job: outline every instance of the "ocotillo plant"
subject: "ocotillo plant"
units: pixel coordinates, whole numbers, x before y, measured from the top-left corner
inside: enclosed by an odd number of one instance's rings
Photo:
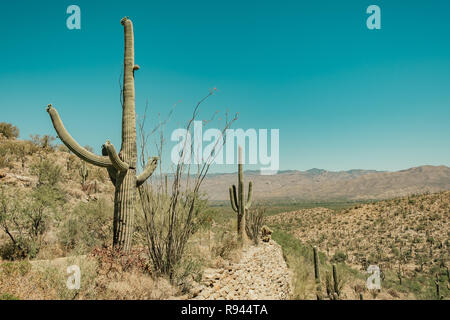
[[[238,241],[241,246],[245,243],[247,239],[245,223],[247,218],[245,216],[252,203],[252,182],[249,182],[248,193],[247,201],[245,201],[244,186],[243,165],[242,152],[242,148],[243,147],[239,146],[238,153],[238,188],[234,185],[229,188],[229,192],[230,200],[232,208],[237,214],[237,225]]]
[[[47,110],[59,137],[62,141],[72,152],[83,160],[94,165],[106,168],[112,182],[115,186],[113,233],[113,247],[129,252],[132,238],[137,186],[142,185],[151,175],[157,166],[158,156],[149,159],[141,175],[136,175],[137,150],[136,139],[135,93],[134,80],[134,72],[139,69],[134,60],[134,38],[132,21],[126,17],[120,21],[124,28],[124,62],[122,102],[122,141],[121,150],[117,153],[113,145],[108,141],[103,145],[101,157],[80,146],[66,130],[56,110],[49,104]]]
[[[87,169],[86,162],[84,161],[82,161],[82,164],[80,168],[79,169],[79,173],[81,177],[81,184],[84,185],[85,185],[87,178],[89,174],[89,170]]]

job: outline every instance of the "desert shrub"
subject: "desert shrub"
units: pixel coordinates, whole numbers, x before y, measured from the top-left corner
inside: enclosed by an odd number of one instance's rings
[[[23,194],[5,195],[2,188],[0,195],[0,227],[6,234],[11,242],[4,243],[0,248],[0,253],[3,259],[7,259],[14,260],[28,257],[32,258],[36,256],[43,244],[44,235],[48,230],[58,207],[63,200],[59,191],[47,186],[42,186],[37,188],[30,194]]]
[[[0,140],[0,168],[6,167],[13,168],[13,161],[15,161],[19,159],[21,152],[21,146],[17,141],[5,140]]]
[[[6,155],[0,153],[0,168],[6,168],[6,167],[11,169],[12,168],[13,168],[12,160],[10,156]]]
[[[34,278],[33,283],[38,289],[43,289],[45,295],[49,295],[51,296],[45,299],[60,300],[89,299],[95,299],[100,294],[96,290],[97,265],[95,260],[82,256],[70,257],[66,259],[58,264],[53,263],[50,261],[40,261],[35,265],[31,274]],[[67,267],[72,265],[78,265],[81,271],[81,278],[80,289],[68,289],[67,284],[68,276],[67,271]]]
[[[93,178],[91,179],[95,179],[102,183],[104,183],[108,181],[109,179],[106,171],[102,168],[94,167],[95,168],[91,168],[92,173],[91,177]]]
[[[41,136],[38,134],[34,135],[30,135],[31,141],[35,146],[39,147],[48,151],[53,151],[56,147],[54,143],[56,139],[54,136],[49,135],[45,135]]]
[[[260,231],[264,221],[265,209],[265,208],[260,207],[262,208],[256,208],[252,210],[249,210],[246,215],[246,232],[248,236],[253,242],[256,246],[258,244],[259,240]]]
[[[107,246],[103,247],[96,247],[90,252],[89,256],[96,259],[98,267],[97,267],[99,274],[114,277],[119,276],[125,272],[129,272],[136,271],[140,273],[150,273],[151,271],[150,265],[147,254],[144,249],[135,247],[130,249],[130,252],[125,252],[111,246]]]
[[[56,184],[62,180],[62,168],[58,165],[51,161],[46,159],[42,159],[31,166],[31,173],[38,177],[38,186],[43,185],[56,186]]]
[[[57,182],[60,180],[60,168],[46,161],[42,161],[37,165],[33,169],[39,180],[38,185],[30,192],[10,192],[8,195],[2,187],[0,191],[0,227],[8,237],[11,242],[3,244],[0,248],[0,253],[4,259],[9,259],[13,260],[28,257],[32,258],[36,256],[42,246],[44,235],[49,228],[57,212],[57,210],[65,201],[65,194],[59,187]]]
[[[189,256],[184,256],[174,267],[173,279],[173,283],[179,287],[183,292],[187,292],[191,289],[192,281],[200,282],[202,277],[202,272],[203,266],[200,260],[193,258]]]
[[[75,249],[81,253],[85,253],[92,248],[104,245],[112,238],[112,232],[110,222],[110,215],[113,209],[111,203],[104,199],[99,200],[86,203],[81,203],[76,206],[69,215],[62,223],[59,229],[58,238],[60,244],[65,250],[70,251]]]
[[[226,259],[229,259],[233,252],[239,247],[238,244],[237,240],[233,233],[231,233],[228,231],[222,231],[219,235],[218,239],[217,240],[212,248],[212,253],[216,256]]]
[[[23,276],[28,273],[31,269],[31,265],[29,261],[21,261],[17,262],[6,262],[1,264],[0,267],[0,273],[1,273],[5,276]]]
[[[57,150],[61,152],[70,153],[70,150],[63,144],[59,144],[56,148]]]
[[[14,139],[18,138],[20,132],[18,128],[9,123],[4,122],[0,122],[0,134],[7,138],[8,139]]]
[[[333,255],[333,256],[331,260],[332,262],[337,263],[342,263],[346,261],[347,259],[347,255],[345,253],[338,251]]]
[[[0,158],[7,159],[8,157],[9,161],[8,166],[12,168],[12,161],[21,161],[22,167],[23,169],[28,155],[32,155],[36,151],[36,147],[29,141],[11,141],[5,142],[0,142]]]

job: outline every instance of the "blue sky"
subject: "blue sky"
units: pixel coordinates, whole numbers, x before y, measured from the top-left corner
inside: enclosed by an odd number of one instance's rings
[[[89,144],[98,152],[107,138],[120,147],[121,113],[119,98],[119,80],[123,57],[123,27],[119,24],[122,16],[129,16],[134,22],[136,62],[141,68],[136,75],[136,112],[142,115],[147,98],[150,110],[148,128],[160,112],[163,118],[180,99],[167,128],[166,136],[189,119],[194,104],[209,92],[209,88],[217,87],[218,92],[202,106],[202,116],[207,119],[215,110],[240,113],[234,128],[280,128],[280,168],[305,170],[315,167],[331,170],[364,169],[397,170],[420,165],[450,165],[450,18],[450,1],[354,1],[350,0],[294,1],[176,1],[60,1],[4,1],[0,2],[2,39],[0,79],[0,121],[10,122],[20,127],[22,139],[32,134],[55,134],[44,107],[50,102],[56,107],[70,133],[83,145]],[[81,7],[81,30],[68,30],[66,9],[71,3]],[[371,3],[381,7],[381,30],[368,30],[366,9]],[[232,171],[236,168],[223,165],[212,168],[217,172]]]

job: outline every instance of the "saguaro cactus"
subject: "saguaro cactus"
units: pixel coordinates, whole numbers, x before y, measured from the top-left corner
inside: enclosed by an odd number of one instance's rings
[[[339,296],[340,292],[339,286],[339,282],[337,270],[335,263],[334,265],[333,263],[332,268],[333,277],[334,287],[334,294],[335,292],[336,296]]]
[[[320,275],[320,271],[319,267],[320,261],[318,255],[318,250],[316,246],[314,246],[313,249],[314,272],[315,276],[316,288],[316,292],[317,300],[322,300],[321,286]]]
[[[314,271],[316,283],[319,283],[320,285],[320,274],[319,265],[318,250],[316,246],[314,246],[313,249],[313,253],[314,267]]]
[[[87,178],[89,174],[89,170],[87,169],[86,162],[84,161],[82,161],[82,164],[80,168],[79,169],[79,173],[81,177],[81,183],[83,186],[86,182]]]
[[[102,156],[98,156],[82,147],[72,138],[65,128],[56,109],[49,105],[47,109],[59,138],[72,152],[83,160],[94,165],[106,168],[112,182],[115,186],[113,233],[113,246],[126,251],[130,249],[133,231],[133,225],[137,187],[144,183],[151,176],[157,165],[158,157],[149,158],[145,168],[141,174],[136,176],[137,149],[136,142],[135,101],[134,72],[139,69],[134,60],[134,38],[132,21],[126,17],[120,21],[124,28],[125,47],[124,52],[124,67],[122,117],[122,143],[119,155],[112,144],[108,141],[102,146]]]
[[[239,146],[238,155],[238,186],[237,191],[235,185],[229,188],[229,192],[230,200],[232,208],[237,214],[237,226],[238,240],[241,246],[247,241],[246,229],[245,227],[246,219],[246,213],[250,207],[252,203],[252,182],[249,182],[248,194],[247,201],[245,201],[244,190],[243,162],[242,155],[242,148],[243,147]]]

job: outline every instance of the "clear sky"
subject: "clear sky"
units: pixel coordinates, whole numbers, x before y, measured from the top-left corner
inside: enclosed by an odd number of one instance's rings
[[[70,133],[83,145],[89,144],[98,152],[107,138],[120,147],[121,119],[119,83],[123,58],[123,27],[119,24],[122,17],[129,16],[134,22],[136,62],[141,68],[136,74],[136,112],[141,115],[148,98],[150,111],[149,128],[159,112],[164,117],[174,104],[181,100],[167,128],[166,135],[189,119],[194,104],[215,86],[219,91],[202,106],[204,118],[208,118],[216,110],[240,113],[234,128],[280,129],[280,169],[306,170],[315,167],[331,170],[363,169],[398,170],[420,165],[450,165],[450,1],[357,0],[197,1],[160,0],[136,1],[59,1],[1,1],[0,100],[0,121],[11,122],[19,127],[23,139],[32,134],[55,134],[45,107],[50,102],[56,107]],[[66,9],[71,3],[81,7],[81,30],[68,30]],[[371,3],[381,7],[381,30],[368,30],[366,9]],[[221,172],[237,169],[217,165],[212,171]]]

